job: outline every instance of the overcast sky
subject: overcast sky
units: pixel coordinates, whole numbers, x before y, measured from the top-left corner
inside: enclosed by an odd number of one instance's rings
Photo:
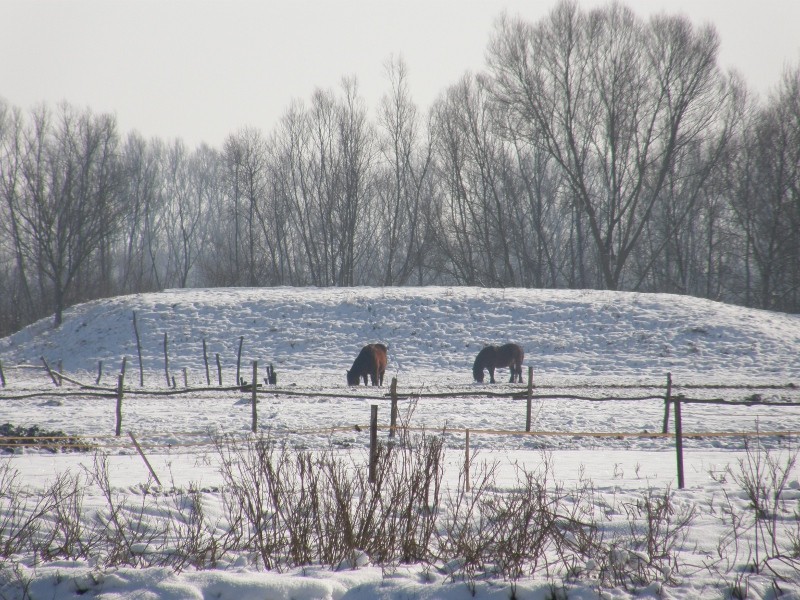
[[[316,88],[336,88],[343,76],[355,76],[371,110],[388,87],[383,65],[390,56],[402,56],[407,65],[413,98],[424,109],[467,70],[478,71],[484,67],[484,54],[496,17],[504,11],[536,23],[550,11],[557,0],[256,0],[0,0],[0,98],[26,110],[43,101],[52,106],[63,100],[79,107],[116,114],[121,132],[137,130],[147,137],[180,138],[192,147],[204,141],[219,148],[227,135],[247,125],[270,131],[294,99],[308,100]],[[800,0],[625,0],[643,18],[658,12],[683,13],[697,25],[712,22],[721,36],[721,65],[737,69],[753,89],[764,95],[777,84],[785,67],[800,64]],[[580,0],[583,7],[606,5],[606,0]]]

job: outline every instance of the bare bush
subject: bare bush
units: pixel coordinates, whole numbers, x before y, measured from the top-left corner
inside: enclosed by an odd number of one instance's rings
[[[163,543],[169,528],[168,524],[152,514],[148,494],[153,485],[149,480],[143,487],[139,505],[133,505],[129,495],[114,491],[110,481],[107,457],[96,454],[92,468],[86,470],[91,482],[98,486],[106,506],[95,513],[95,522],[99,538],[97,542],[100,553],[100,563],[109,566],[119,566],[146,567],[160,564],[162,556]]]
[[[215,568],[228,549],[225,542],[227,535],[221,531],[218,523],[210,523],[205,513],[202,493],[193,485],[188,491],[176,492],[169,496],[169,504],[166,510],[167,516],[165,520],[168,525],[165,536],[164,548],[169,550],[165,552],[159,566],[168,566],[177,571],[190,567],[198,569]]]
[[[217,448],[222,460],[222,473],[225,484],[225,509],[232,527],[230,540],[239,549],[255,552],[264,568],[277,569],[319,562],[334,567],[360,564],[362,554],[379,564],[426,561],[430,555],[431,540],[434,535],[441,484],[443,448],[441,439],[422,435],[412,444],[380,444],[378,451],[377,481],[368,482],[365,470],[354,462],[352,455],[340,455],[329,449],[315,453],[279,448],[269,438],[261,437],[235,443],[231,440],[218,440]]]
[[[478,573],[485,572],[488,568],[487,558],[493,541],[488,533],[490,525],[489,511],[486,509],[487,497],[495,487],[499,464],[495,462],[490,464],[485,462],[473,466],[477,457],[472,455],[469,475],[463,469],[460,473],[458,487],[454,490],[448,488],[445,492],[445,503],[449,509],[443,513],[439,537],[437,543],[437,557],[441,563],[440,568],[454,579],[459,576],[473,586]],[[466,491],[465,479],[468,475],[471,482],[470,491]]]
[[[19,472],[11,468],[10,464],[4,462],[0,464],[0,567],[16,555],[29,551],[36,546],[44,519],[54,508],[54,498],[48,495],[36,496],[25,492],[19,481]]]
[[[525,576],[532,576],[543,570],[546,575],[565,574],[564,566],[585,547],[583,540],[590,539],[596,526],[593,521],[584,521],[583,517],[589,513],[580,506],[582,495],[579,491],[576,495],[569,494],[560,483],[552,481],[552,464],[550,455],[545,454],[539,469],[531,471],[518,467],[518,488],[510,493],[501,495],[498,499],[494,523],[498,531],[496,546],[493,553],[497,556],[498,568],[504,577],[513,581]]]
[[[357,567],[368,563],[390,569],[407,562],[434,568],[474,589],[479,579],[503,577],[514,589],[521,578],[543,576],[554,582],[594,577],[598,585],[635,588],[655,582],[668,585],[677,583],[685,541],[698,509],[692,504],[678,502],[671,490],[648,489],[628,501],[607,505],[583,476],[571,490],[554,479],[551,457],[545,453],[535,470],[517,464],[515,482],[509,487],[497,485],[499,464],[482,462],[473,454],[468,470],[461,466],[456,487],[443,485],[445,457],[444,436],[406,433],[393,442],[378,444],[376,481],[369,482],[364,452],[334,450],[308,451],[278,445],[267,436],[227,437],[215,439],[223,484],[212,500],[221,504],[221,513],[213,520],[209,519],[204,493],[191,485],[188,490],[141,485],[139,497],[111,487],[108,460],[99,454],[81,477],[63,475],[39,494],[26,494],[16,480],[18,474],[5,464],[0,467],[0,567],[11,569],[24,556],[39,560],[94,558],[100,568],[164,566],[175,570],[212,568],[244,555],[262,569],[281,570],[314,564],[337,569]],[[719,559],[708,567],[725,574],[734,568],[749,527],[760,526],[733,519],[732,532],[719,546]],[[791,531],[777,542],[781,559],[793,564],[791,539],[797,547],[797,514]],[[98,487],[103,503],[96,511],[87,511],[83,505],[88,485]],[[784,462],[765,480],[782,490]],[[724,514],[736,516],[735,501],[729,498]],[[624,515],[622,523],[606,524],[613,514]],[[787,568],[771,559],[765,566]],[[777,506],[774,502],[763,509],[769,514]],[[748,469],[736,477],[751,477]]]
[[[680,565],[678,557],[698,511],[694,504],[677,505],[672,491],[669,487],[664,490],[648,488],[635,501],[622,504],[627,516],[629,536],[614,538],[606,548],[604,564],[600,579],[610,583],[630,586],[643,586],[653,582],[676,583]]]
[[[598,530],[591,504],[591,487],[582,481],[574,491],[568,491],[560,484],[552,480],[552,463],[549,454],[544,454],[540,466],[535,471],[517,466],[517,480],[511,491],[498,492],[494,489],[497,464],[483,464],[477,468],[477,483],[470,492],[458,491],[450,496],[443,537],[440,541],[442,557],[447,557],[444,568],[453,578],[460,576],[471,586],[480,577],[499,575],[515,584],[521,578],[543,573],[548,577],[574,578],[581,570],[579,566],[596,551]]]
[[[265,479],[265,475],[276,472],[275,445],[266,438],[260,437],[246,440],[240,443],[229,438],[216,440],[217,450],[221,459],[221,470],[226,490],[224,497],[225,507],[229,522],[236,533],[233,534],[237,542],[237,548],[257,552],[264,567],[269,569],[279,566],[275,558],[280,544],[277,536],[281,535],[281,530],[275,523],[274,503]]]
[[[99,545],[100,536],[95,523],[85,518],[83,502],[85,498],[85,481],[80,475],[60,474],[44,493],[43,497],[49,498],[52,506],[51,519],[42,523],[42,540],[37,543],[39,555],[45,560],[51,560],[55,558],[86,559],[93,555]]]
[[[794,580],[800,575],[800,559],[798,542],[800,531],[800,512],[788,506],[785,498],[788,480],[797,463],[798,450],[791,451],[782,456],[763,446],[757,437],[755,442],[745,441],[745,458],[738,459],[738,469],[728,468],[729,475],[745,494],[750,512],[745,513],[740,528],[744,534],[748,535],[749,561],[756,574],[769,570],[778,580]]]

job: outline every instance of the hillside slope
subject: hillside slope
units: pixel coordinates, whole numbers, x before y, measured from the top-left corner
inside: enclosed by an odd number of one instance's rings
[[[781,383],[800,380],[800,316],[743,308],[685,296],[600,291],[495,289],[429,287],[421,288],[238,288],[172,290],[93,301],[68,309],[58,330],[48,318],[0,341],[0,359],[5,365],[40,364],[41,356],[54,364],[61,360],[65,371],[94,371],[99,361],[117,366],[124,355],[139,368],[132,316],[136,313],[145,371],[163,370],[165,333],[171,368],[203,369],[203,339],[207,344],[210,362],[218,352],[225,367],[235,364],[241,336],[243,365],[253,360],[273,364],[284,374],[283,381],[300,381],[308,371],[341,375],[365,342],[381,341],[389,345],[391,373],[470,382],[470,365],[482,344],[514,341],[524,346],[527,360],[539,376],[597,377],[601,376],[662,377],[667,370],[686,379],[769,379]]]

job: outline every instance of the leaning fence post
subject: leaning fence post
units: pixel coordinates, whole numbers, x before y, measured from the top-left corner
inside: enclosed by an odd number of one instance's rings
[[[51,369],[45,358],[42,355],[41,359],[51,379],[56,386],[60,386],[60,384],[54,373]]]
[[[393,376],[390,389],[391,401],[390,424],[389,437],[394,439],[396,431],[398,411],[397,384],[397,378]]]
[[[378,444],[377,439],[377,421],[378,405],[371,405],[370,432],[369,466],[368,483],[375,483],[377,478],[377,448]]]
[[[118,377],[118,380],[116,402],[116,421],[115,436],[119,437],[121,435],[122,415],[123,386],[124,381],[124,377],[121,373]]]
[[[668,427],[670,408],[671,399],[672,383],[671,373],[667,373],[667,382],[665,398],[664,416],[662,429],[662,433],[664,434],[668,433]]]
[[[4,388],[6,385],[6,380],[3,371],[2,365],[2,361],[0,361],[0,383]]]
[[[526,432],[531,432],[532,408],[533,382],[533,367],[529,365],[528,370],[528,377],[527,398],[526,421]]]
[[[251,431],[256,434],[257,428],[257,423],[258,419],[257,412],[257,367],[258,361],[253,361],[252,382],[252,416]]]
[[[218,382],[219,386],[222,386],[222,369],[221,364],[220,357],[219,353],[216,353],[216,361],[218,376]]]
[[[129,436],[141,458],[142,458],[150,473],[158,485],[160,486],[162,485],[159,479],[150,463],[133,434],[134,433],[129,432]]]
[[[681,409],[681,395],[678,395],[675,400],[675,429],[676,443],[677,467],[678,489],[684,489],[684,476],[683,453],[682,432]]]
[[[470,491],[470,430],[467,428],[465,431],[465,471],[464,469],[465,477],[465,491],[468,492]]]

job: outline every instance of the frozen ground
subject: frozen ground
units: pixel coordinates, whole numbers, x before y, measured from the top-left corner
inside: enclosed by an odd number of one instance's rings
[[[303,448],[345,448],[366,454],[370,405],[378,404],[380,424],[389,422],[388,380],[397,377],[402,422],[431,431],[445,429],[451,486],[465,451],[465,429],[470,429],[470,448],[482,460],[500,462],[500,485],[513,485],[515,463],[534,468],[547,456],[559,481],[568,486],[588,476],[603,496],[617,499],[651,486],[676,488],[674,440],[644,435],[661,431],[667,373],[672,373],[673,392],[689,399],[719,399],[723,404],[683,404],[683,431],[694,436],[685,440],[686,488],[675,492],[678,501],[704,507],[686,549],[688,563],[724,534],[724,525],[712,510],[721,493],[734,490],[717,476],[744,457],[745,437],[713,433],[762,431],[761,444],[777,456],[792,456],[800,439],[800,369],[800,316],[758,311],[680,296],[587,291],[454,288],[381,288],[315,289],[257,289],[172,290],[90,302],[68,310],[58,330],[46,319],[0,341],[0,356],[7,384],[0,392],[0,421],[94,438],[108,454],[116,489],[135,495],[149,473],[125,436],[114,440],[115,400],[77,393],[76,385],[53,386],[41,359],[77,381],[94,384],[102,360],[101,386],[114,388],[124,357],[126,365],[123,431],[135,433],[165,486],[205,485],[212,492],[221,483],[210,438],[216,434],[247,434],[251,424],[250,394],[231,389],[241,342],[241,377],[250,380],[253,361],[275,367],[279,383],[259,396],[259,430]],[[243,561],[221,569],[175,574],[159,569],[122,569],[102,574],[91,593],[100,598],[471,598],[464,584],[416,565],[390,575],[370,566],[334,573],[321,568],[281,574],[260,571]],[[533,435],[525,435],[526,400],[492,396],[490,392],[524,391],[526,385],[474,385],[470,366],[482,344],[508,341],[522,345],[534,374]],[[2,457],[32,489],[44,488],[59,473],[78,470],[87,457],[29,451]],[[27,566],[34,598],[71,598],[94,569],[87,563]],[[347,389],[344,376],[363,343],[381,341],[389,345],[389,368],[383,389]],[[664,598],[725,597],[720,575],[689,568],[679,584],[658,591]],[[181,389],[207,387],[203,348],[205,339],[212,387],[218,384],[216,356],[221,360],[223,390],[165,396],[134,393],[165,390],[165,333],[169,373]],[[800,509],[800,476],[795,465],[788,480],[784,507],[787,524]],[[547,598],[552,581],[530,579],[517,586],[517,598]],[[751,597],[780,597],[767,577],[746,574]],[[508,582],[481,583],[477,598],[510,598]],[[597,598],[601,592],[590,579],[569,585],[569,598]],[[134,312],[141,342],[144,387],[140,385],[139,360],[133,324]],[[783,583],[781,597],[800,598],[800,585]],[[608,597],[629,598],[631,590],[601,590]],[[14,586],[0,582],[0,598],[8,597]]]

